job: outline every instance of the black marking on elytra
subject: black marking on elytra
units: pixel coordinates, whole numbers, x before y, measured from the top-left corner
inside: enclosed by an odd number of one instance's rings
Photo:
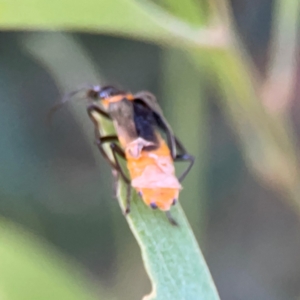
[[[134,117],[134,121],[136,129],[138,136],[146,140],[154,143],[156,145],[149,146],[144,148],[144,150],[149,151],[156,149],[159,145],[158,139],[156,133],[156,126],[158,125],[156,121],[152,110],[148,107],[144,105],[142,101],[141,101],[137,99],[133,101]]]

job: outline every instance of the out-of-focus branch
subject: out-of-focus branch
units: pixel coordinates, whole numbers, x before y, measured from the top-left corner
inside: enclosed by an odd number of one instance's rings
[[[270,58],[268,71],[266,80],[262,87],[261,92],[262,101],[269,112],[273,114],[281,114],[285,112],[289,109],[291,102],[293,98],[297,68],[296,60],[297,48],[297,40],[299,8],[299,1],[295,0],[287,0],[285,1],[277,0],[275,4],[272,31],[272,40],[270,46]]]
[[[275,92],[277,99],[291,99],[295,69],[294,65],[296,46],[296,23],[298,7],[297,1],[278,1],[276,8],[276,16],[274,20],[274,48],[269,75],[270,83],[263,86],[263,82],[251,60],[238,37],[237,30],[232,21],[229,1],[220,1],[214,0],[214,4],[216,17],[220,19],[231,34],[231,45],[220,51],[212,49],[209,56],[203,61],[203,51],[194,52],[194,58],[202,70],[205,63],[208,70],[213,70],[221,92],[223,96],[223,109],[227,113],[240,140],[244,155],[248,164],[265,183],[283,195],[295,209],[300,214],[300,207],[299,196],[300,190],[299,186],[300,174],[297,152],[294,136],[289,120],[285,115],[272,113],[266,104],[266,99],[273,99],[273,88],[282,88],[281,93]],[[286,73],[284,84],[281,82],[282,64]],[[218,6],[219,2],[223,5]],[[284,49],[288,47],[289,51]]]

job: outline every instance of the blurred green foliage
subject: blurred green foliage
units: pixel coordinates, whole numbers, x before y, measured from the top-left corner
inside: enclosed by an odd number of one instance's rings
[[[1,298],[14,300],[23,299],[86,299],[96,299],[96,291],[93,296],[91,292],[87,292],[90,288],[83,276],[78,274],[79,267],[74,268],[53,251],[49,245],[43,245],[42,241],[38,241],[32,236],[13,226],[1,219],[0,232],[1,236],[0,253],[0,263],[1,273],[0,277],[1,283]]]
[[[133,91],[147,89],[158,95],[159,101],[176,132],[197,158],[197,164],[184,184],[185,189],[182,193],[182,204],[203,247],[222,299],[296,299],[300,293],[297,283],[300,277],[300,270],[295,263],[300,246],[298,235],[299,223],[295,214],[299,209],[299,180],[297,139],[290,113],[297,67],[295,56],[296,48],[298,1],[232,1],[234,18],[227,2],[207,1],[188,1],[180,7],[181,1],[131,1],[127,0],[78,2],[62,1],[22,1],[12,2],[1,0],[0,26],[4,29],[73,30],[117,36],[113,37],[87,34],[29,33],[1,33],[0,38],[0,88],[1,136],[0,213],[46,239],[64,253],[80,261],[100,284],[98,297],[108,299],[138,299],[150,290],[138,249],[116,204],[112,203],[112,180],[109,168],[91,144],[93,140],[92,127],[84,112],[84,105],[79,103],[61,111],[56,115],[52,127],[45,124],[46,112],[61,95],[85,83],[107,82],[120,84]],[[7,260],[6,271],[16,281],[26,275],[17,271],[28,258],[25,234],[21,232],[20,244],[10,246],[25,250],[16,266]],[[51,286],[63,284],[62,291],[71,295],[74,290],[66,284],[72,276],[63,270],[62,279],[52,282]],[[229,128],[220,114],[220,109],[224,112],[241,145],[239,150]],[[250,57],[238,36],[237,28],[244,34],[243,41],[252,52]],[[34,287],[49,291],[42,276]],[[269,61],[266,49],[270,40],[272,57]],[[9,234],[14,241],[20,233],[11,230]],[[13,255],[7,239],[6,255]],[[255,171],[256,179],[251,179],[248,170]],[[261,187],[262,183],[273,188],[273,192]],[[291,208],[276,200],[286,199]],[[83,65],[77,58],[79,54],[85,58]],[[126,38],[150,42],[150,44],[124,39]],[[52,258],[38,258],[51,264]],[[55,74],[51,65],[60,70]],[[96,168],[95,160],[100,161]]]

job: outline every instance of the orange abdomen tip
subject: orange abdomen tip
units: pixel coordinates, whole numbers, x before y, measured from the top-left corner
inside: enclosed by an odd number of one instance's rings
[[[175,171],[172,158],[169,153],[169,150],[163,142],[160,148],[152,151],[140,151],[138,157],[134,157],[127,152],[126,159],[127,157],[127,165],[131,178],[131,184],[138,192],[141,196],[144,202],[149,206],[153,208],[158,208],[161,210],[166,211],[170,209],[173,204],[175,204],[178,198],[181,186],[175,175]]]
[[[169,188],[143,188],[138,190],[144,202],[149,206],[154,209],[158,208],[163,211],[165,211],[170,210],[171,206],[175,204],[177,201],[179,194],[179,189]]]

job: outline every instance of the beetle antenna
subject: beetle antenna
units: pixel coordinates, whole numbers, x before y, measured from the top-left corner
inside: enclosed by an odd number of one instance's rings
[[[78,95],[79,94],[84,91],[87,92],[87,97],[89,97],[89,92],[93,90],[97,90],[100,88],[97,86],[90,85],[86,85],[78,89],[68,93],[64,95],[62,99],[57,103],[52,106],[49,111],[47,115],[47,123],[51,124],[51,122],[55,113],[60,109],[68,102]]]

